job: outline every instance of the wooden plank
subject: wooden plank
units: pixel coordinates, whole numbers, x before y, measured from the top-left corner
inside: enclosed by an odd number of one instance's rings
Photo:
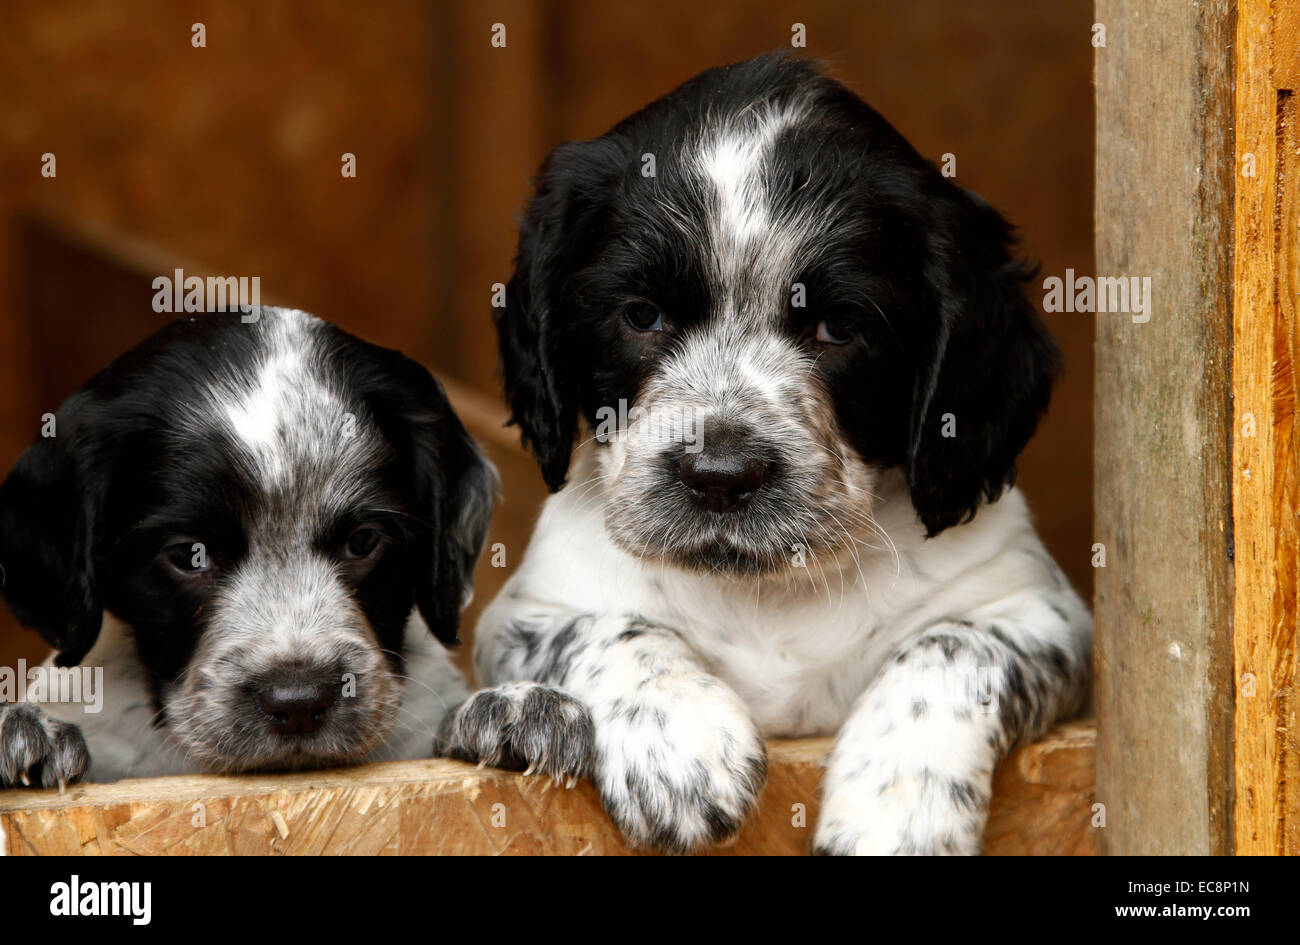
[[[1149,321],[1136,324],[1128,313],[1096,314],[1094,541],[1106,547],[1106,567],[1096,570],[1097,798],[1107,808],[1104,850],[1120,854],[1219,854],[1229,852],[1232,717],[1231,422],[1230,384],[1233,55],[1233,0],[1098,0],[1095,19],[1106,27],[1107,45],[1096,50],[1096,254],[1098,275],[1151,278]]]
[[[1062,724],[1042,740],[1014,751],[1003,763],[995,776],[993,797],[985,837],[986,853],[993,855],[1092,855],[1098,852],[1099,838],[1105,832],[1093,825],[1096,821],[1095,761],[1096,727],[1091,720]]]
[[[152,855],[237,854],[282,855],[400,854],[527,855],[640,853],[628,848],[602,810],[590,782],[568,789],[545,779],[474,767],[445,759],[377,764],[348,769],[266,776],[197,776],[74,786],[65,795],[27,790],[0,793],[0,852],[12,855]],[[986,843],[989,854],[1090,854],[1098,832],[1092,828],[1094,733],[1089,722],[1063,725],[1042,741],[1015,751],[998,771]],[[769,778],[759,811],[731,845],[709,851],[714,855],[798,855],[806,853],[817,814],[821,766],[832,739],[771,742]]]
[[[1300,66],[1300,12],[1293,4],[1240,0],[1237,25],[1236,152],[1233,355],[1234,422],[1233,501],[1235,544],[1234,654],[1235,664],[1235,850],[1244,854],[1295,854],[1300,851],[1300,748],[1297,744],[1295,681],[1297,601],[1300,591],[1297,567],[1300,461],[1296,406],[1297,293],[1300,289],[1300,186],[1300,131],[1297,127],[1296,73]]]

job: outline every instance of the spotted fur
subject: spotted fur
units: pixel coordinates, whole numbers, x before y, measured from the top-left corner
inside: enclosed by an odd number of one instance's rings
[[[825,853],[972,853],[980,851],[994,767],[1010,747],[1082,708],[1088,691],[1091,624],[1087,609],[1041,545],[1014,479],[1014,463],[1048,401],[1058,354],[1021,288],[1027,269],[1009,254],[1009,225],[982,201],[945,179],[859,98],[799,60],[773,55],[704,73],[592,141],[562,145],[546,161],[521,227],[518,261],[498,327],[511,412],[552,490],[522,564],[478,623],[475,660],[484,683],[527,680],[558,687],[588,705],[595,721],[593,777],[611,815],[633,842],[689,852],[734,834],[756,803],[765,773],[763,736],[837,735],[811,848]],[[690,432],[716,467],[748,470],[704,487],[685,473]],[[611,434],[600,421],[617,404],[635,407]],[[641,173],[652,153],[656,175]]]
[[[511,682],[494,688],[479,691],[447,717],[440,735],[439,753],[455,758],[524,772],[545,774],[571,787],[574,780],[587,774],[593,754],[593,726],[590,712],[584,705],[563,692],[533,683]]]
[[[78,727],[47,716],[37,706],[0,704],[0,787],[28,786],[50,788],[60,788],[81,778],[89,765],[89,756],[84,737]]]
[[[0,486],[0,556],[9,608],[57,649],[50,663],[102,667],[104,706],[98,714],[68,704],[1,708],[0,783],[36,777],[48,785],[82,775],[101,780],[196,771],[294,769],[377,759],[428,757],[442,722],[469,692],[442,645],[453,642],[493,503],[496,475],[457,420],[438,383],[417,364],[297,310],[266,308],[250,323],[236,313],[199,315],[167,326],[101,371],[58,410],[54,437],[37,439]]]

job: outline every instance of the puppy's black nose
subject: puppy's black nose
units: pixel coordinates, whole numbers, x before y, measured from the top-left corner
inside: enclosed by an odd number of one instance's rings
[[[272,727],[279,735],[309,734],[318,730],[324,724],[329,711],[336,701],[337,687],[331,684],[286,680],[268,683],[258,694],[258,704],[268,717]]]
[[[768,474],[768,465],[759,458],[736,451],[724,443],[717,448],[685,453],[678,462],[679,477],[701,504],[714,513],[728,513],[737,511],[746,505],[764,483]]]

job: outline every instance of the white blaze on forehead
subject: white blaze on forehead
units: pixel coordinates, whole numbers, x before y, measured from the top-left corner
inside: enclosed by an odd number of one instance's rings
[[[695,166],[710,186],[715,201],[705,220],[718,277],[724,286],[735,284],[747,269],[754,275],[775,274],[789,267],[788,252],[782,253],[783,241],[776,241],[764,171],[779,135],[798,122],[802,113],[797,102],[782,106],[757,106],[729,119],[718,129],[704,132],[695,157]]]
[[[274,442],[281,412],[279,408],[286,400],[287,392],[301,385],[302,364],[296,355],[277,355],[269,362],[262,364],[254,387],[243,399],[227,405],[226,412],[236,435],[242,443],[252,449],[259,451],[271,446]]]
[[[744,129],[735,129],[714,140],[701,158],[702,169],[712,183],[718,202],[717,218],[710,221],[716,233],[729,242],[743,246],[762,233],[768,222],[766,201],[761,184],[761,172],[767,148],[765,139]]]
[[[326,432],[320,428],[334,419],[341,423],[344,411],[334,394],[313,369],[312,317],[294,310],[279,310],[278,314],[248,328],[262,333],[262,349],[250,387],[228,391],[221,408],[235,437],[254,457],[258,471],[269,481],[281,481],[289,476],[298,457],[293,455],[293,443],[309,446],[314,438]]]

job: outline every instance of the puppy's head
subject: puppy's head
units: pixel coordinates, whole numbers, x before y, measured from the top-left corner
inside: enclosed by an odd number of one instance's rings
[[[299,311],[264,309],[260,321],[245,325],[237,314],[212,314],[173,323],[101,371],[58,410],[53,436],[36,440],[0,487],[0,560],[5,572],[5,597],[16,616],[57,648],[61,665],[75,664],[92,648],[106,610],[130,627],[162,718],[191,758],[219,770],[310,766],[358,759],[379,744],[393,728],[403,693],[403,629],[416,608],[437,638],[452,643],[490,513],[496,479],[426,370],[396,353],[370,345]]]
[[[576,430],[584,420],[595,440],[610,537],[629,550],[695,568],[744,573],[780,572],[804,553],[837,556],[873,540],[872,493],[881,469],[901,467],[925,533],[932,536],[972,516],[983,501],[996,499],[1014,476],[1014,462],[1046,406],[1057,365],[1057,351],[1021,289],[1027,270],[1009,255],[1010,227],[996,211],[941,176],[884,119],[846,89],[797,59],[769,56],[703,73],[590,142],[562,144],[544,164],[522,224],[516,268],[498,324],[506,387],[513,414],[552,491],[565,483]]]

